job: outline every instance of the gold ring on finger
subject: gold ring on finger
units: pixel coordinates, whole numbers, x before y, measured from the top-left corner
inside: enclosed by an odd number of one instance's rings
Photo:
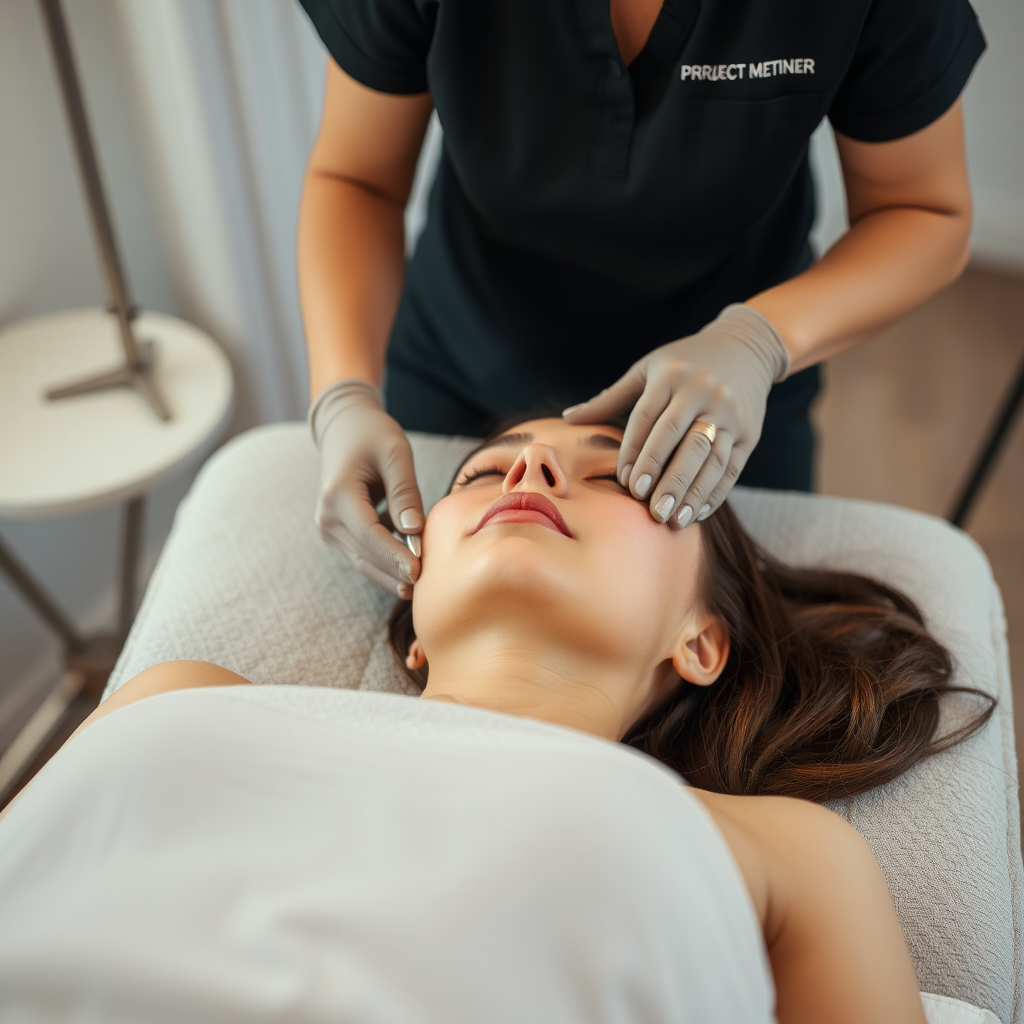
[[[707,421],[701,420],[695,420],[692,424],[688,432],[695,432],[704,436],[708,439],[709,443],[713,444],[715,440],[717,432],[715,425]]]

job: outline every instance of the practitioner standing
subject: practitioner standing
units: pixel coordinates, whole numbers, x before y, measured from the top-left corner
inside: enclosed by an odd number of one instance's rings
[[[737,480],[755,486],[809,490],[814,444],[807,411],[819,385],[817,363],[867,338],[955,279],[966,264],[971,213],[959,95],[986,44],[966,0],[382,0],[301,0],[330,53],[323,120],[308,166],[299,224],[299,279],[311,370],[312,423],[321,454],[320,529],[370,580],[407,598],[420,562],[379,520],[374,503],[386,496],[392,525],[409,536],[421,532],[423,513],[405,430],[479,435],[507,414],[557,404],[574,423],[597,422],[630,412],[618,466],[621,481],[659,520],[679,528],[714,512]],[[825,115],[837,134],[851,230],[816,264],[807,239],[815,211],[807,140]],[[445,139],[424,233],[407,265],[402,219],[425,129],[436,108]]]

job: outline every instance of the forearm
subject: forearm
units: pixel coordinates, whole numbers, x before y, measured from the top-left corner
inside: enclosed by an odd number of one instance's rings
[[[781,336],[791,355],[791,371],[800,370],[853,346],[905,314],[957,278],[967,263],[970,211],[938,211],[907,207],[882,209],[864,215],[822,260],[800,275],[751,299],[747,302],[769,319]]]
[[[380,386],[388,341],[404,280],[404,207],[360,183],[310,169],[306,179],[299,216],[298,243],[298,271],[300,298],[309,358],[311,399],[335,380],[357,377]]]
[[[769,319],[790,352],[792,372],[804,368],[857,344],[904,314],[956,279],[966,265],[971,218],[971,197],[966,165],[962,103],[958,99],[941,117],[914,134],[887,142],[864,142],[836,133],[835,137],[844,179],[851,229],[815,266],[797,277],[750,299],[748,303]]]

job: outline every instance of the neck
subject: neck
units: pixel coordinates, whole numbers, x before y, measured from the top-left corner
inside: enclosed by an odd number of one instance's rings
[[[579,652],[553,648],[545,644],[516,642],[505,636],[477,636],[453,649],[431,652],[428,682],[422,698],[467,705],[556,724],[615,741],[621,738],[638,715],[624,695],[640,693],[641,687],[619,666],[598,663]]]

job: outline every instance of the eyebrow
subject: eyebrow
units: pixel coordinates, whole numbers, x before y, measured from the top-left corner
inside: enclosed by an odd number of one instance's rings
[[[579,440],[579,447],[601,450],[618,450],[621,446],[620,440],[612,436],[601,433],[595,433]]]
[[[621,442],[615,437],[601,433],[595,433],[579,439],[578,443],[579,447],[597,450],[618,450],[621,446]],[[486,445],[485,448],[526,446],[534,440],[534,434],[527,432],[514,432],[501,435]]]
[[[534,434],[527,432],[514,432],[501,435],[483,446],[479,450],[483,450],[495,447],[508,447],[525,446],[531,443],[534,439]]]

